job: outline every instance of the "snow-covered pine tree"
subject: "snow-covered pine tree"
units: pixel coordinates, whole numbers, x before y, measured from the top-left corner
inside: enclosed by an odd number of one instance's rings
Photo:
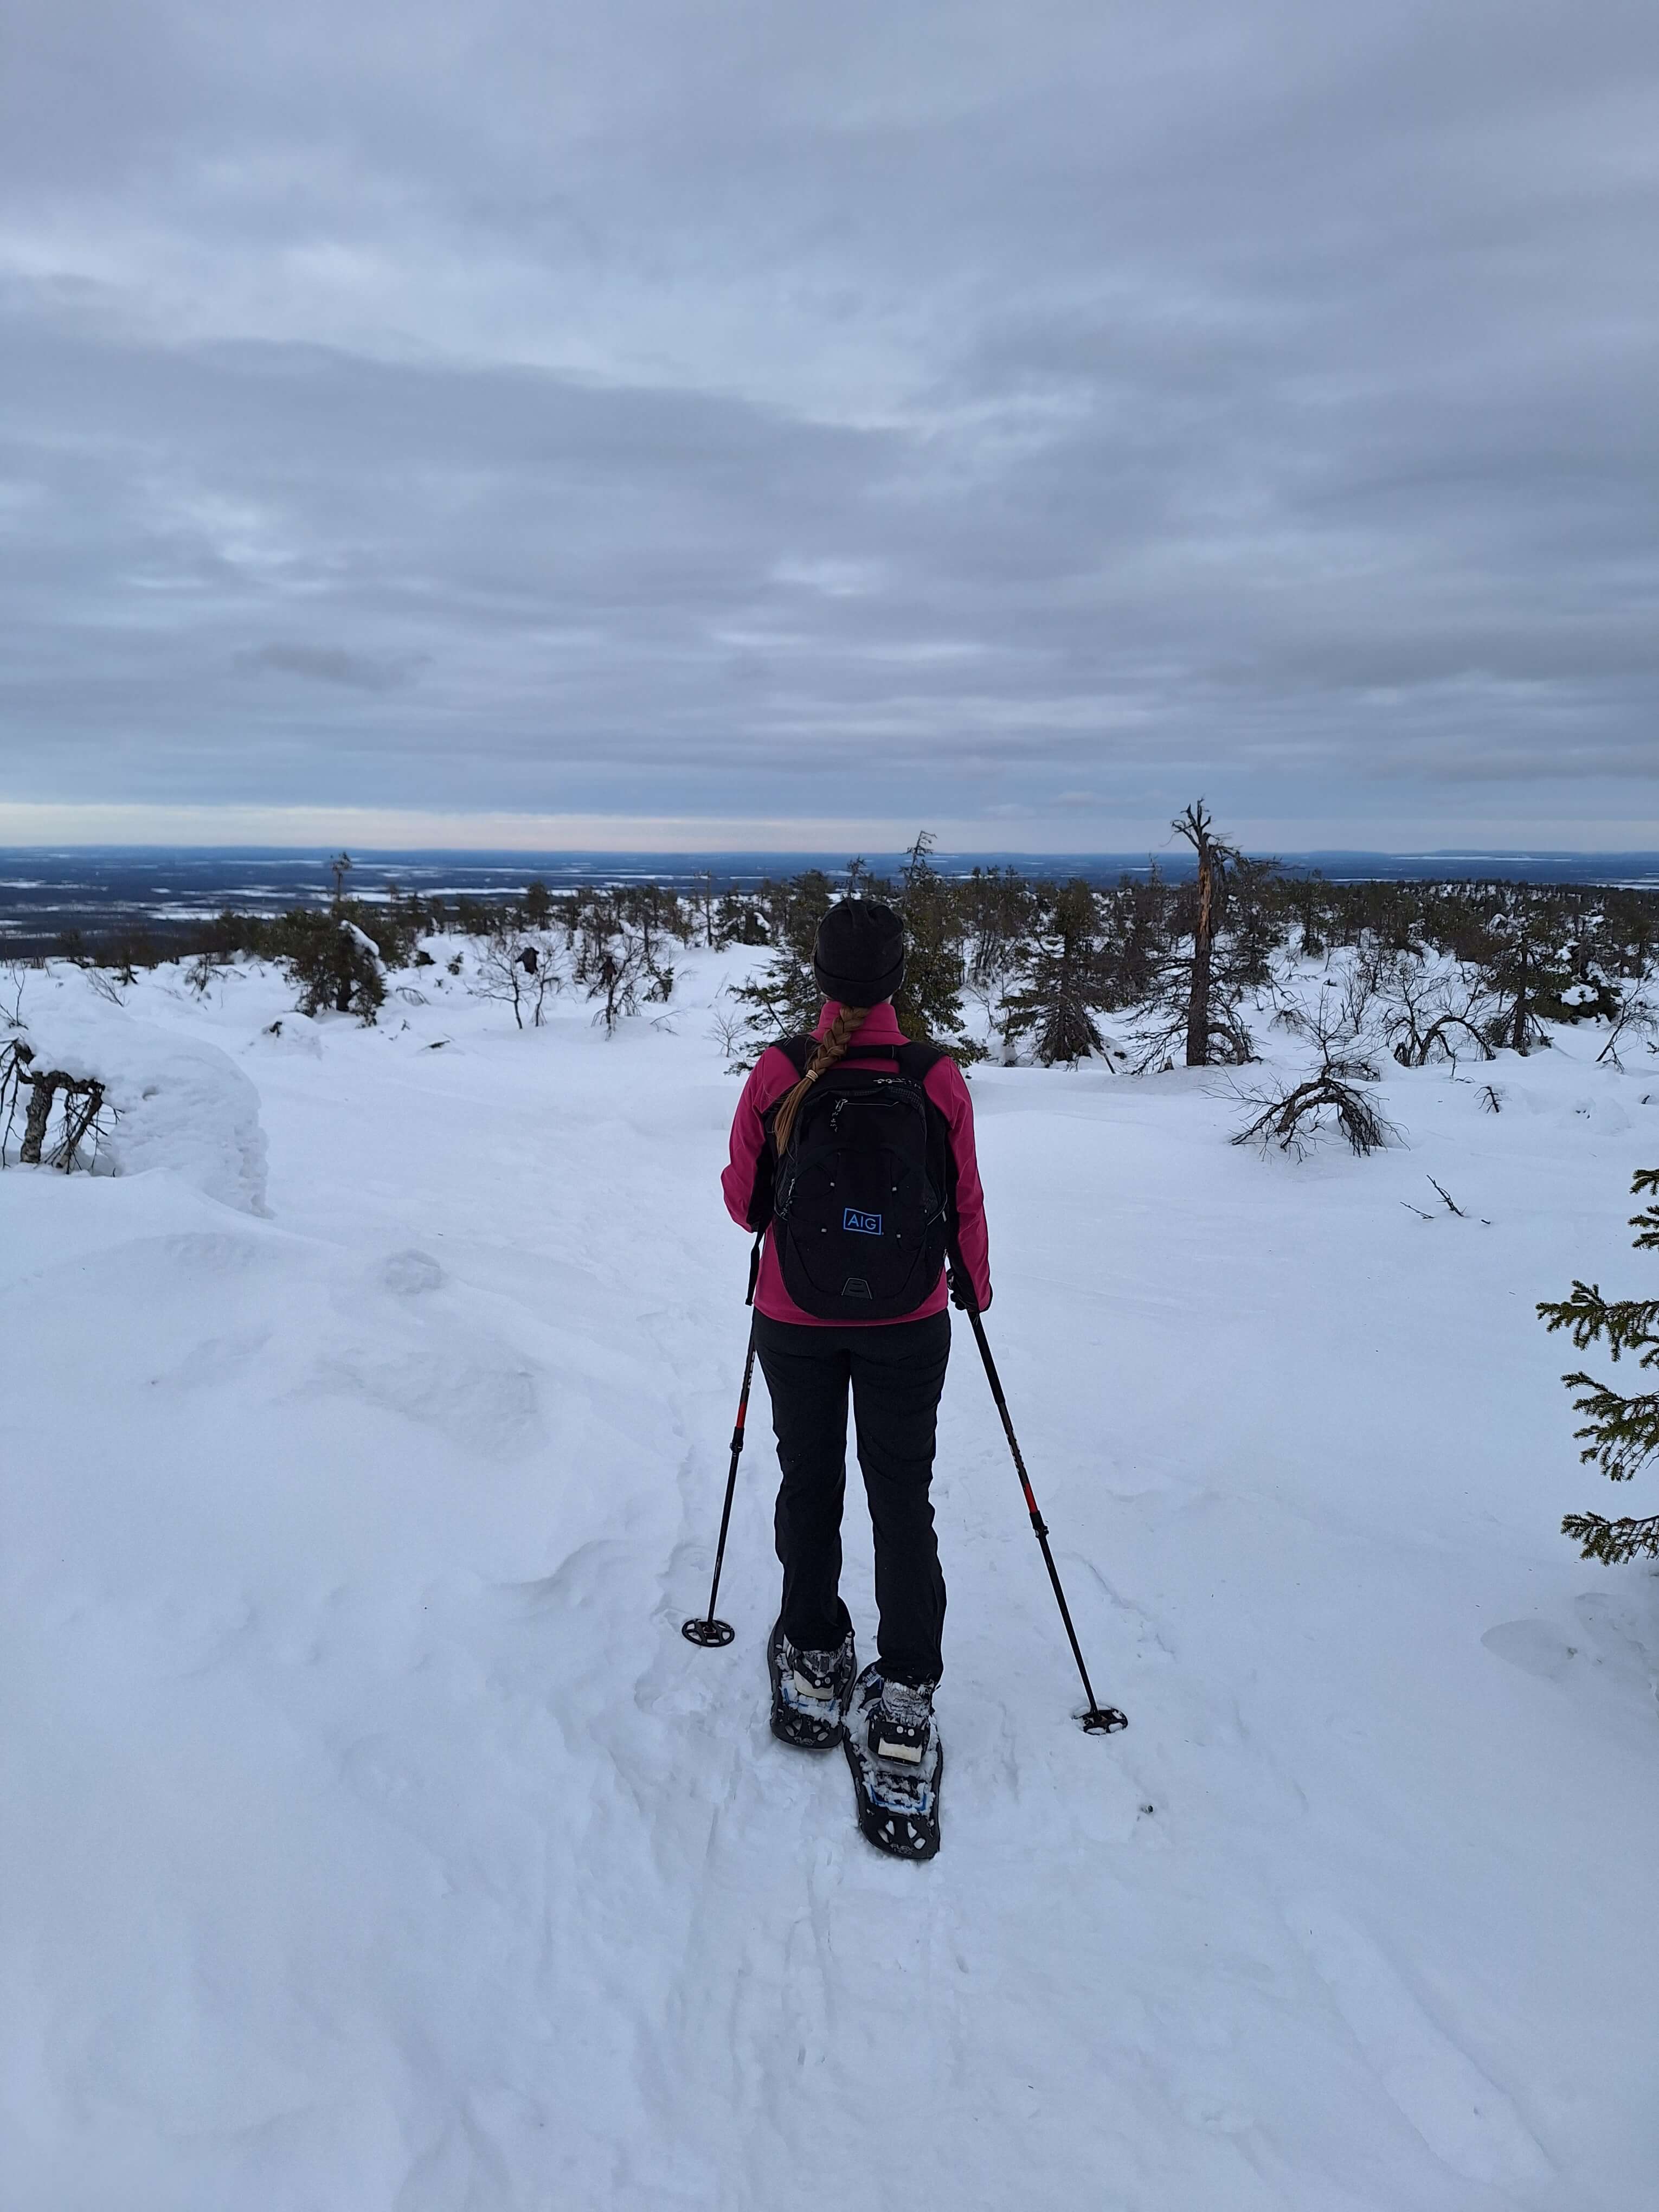
[[[1007,997],[1006,1033],[1011,1040],[1027,1034],[1034,1035],[1036,1056],[1042,1066],[1074,1062],[1103,1048],[1102,1036],[1091,1016],[1103,1000],[1104,982],[1099,939],[1099,915],[1096,895],[1085,882],[1073,881],[1056,890],[1025,962],[1024,988]]]
[[[722,948],[734,944],[747,946],[759,946],[769,942],[764,917],[749,896],[732,889],[722,893],[716,907],[709,940],[712,945]]]
[[[1522,1054],[1551,1043],[1544,1021],[1565,1018],[1567,1012],[1559,995],[1572,981],[1565,955],[1562,933],[1554,915],[1530,902],[1493,919],[1481,979],[1498,1007],[1486,1024],[1486,1040],[1497,1048],[1510,1048]]]
[[[300,1010],[311,1017],[325,1009],[357,1015],[366,1024],[373,1024],[385,996],[385,982],[378,949],[370,937],[343,908],[325,913],[298,909],[285,915],[272,934],[274,952],[283,962],[298,992]]]
[[[1628,1480],[1659,1451],[1659,1391],[1621,1395],[1581,1370],[1563,1376],[1565,1385],[1580,1392],[1573,1406],[1586,1421],[1575,1433],[1585,1443],[1580,1459],[1595,1463],[1614,1481]],[[1575,1280],[1571,1297],[1560,1302],[1540,1302],[1537,1310],[1551,1332],[1566,1328],[1581,1352],[1593,1342],[1604,1343],[1613,1363],[1628,1352],[1644,1370],[1659,1369],[1659,1298],[1607,1301],[1596,1285]],[[1580,1543],[1582,1557],[1618,1564],[1639,1556],[1659,1557],[1659,1514],[1611,1519],[1592,1512],[1565,1516],[1562,1532]],[[1659,1249],[1659,1205],[1650,1205],[1631,1218],[1635,1249]],[[1659,1196],[1659,1169],[1638,1171],[1632,1185],[1633,1195]]]
[[[904,922],[907,943],[905,981],[894,999],[894,1013],[906,1037],[939,1044],[961,1064],[985,1058],[985,1048],[965,1036],[961,1000],[965,976],[964,932],[961,905],[951,887],[932,866],[933,836],[923,830],[910,850],[898,887],[897,904]],[[872,895],[884,895],[878,884]]]

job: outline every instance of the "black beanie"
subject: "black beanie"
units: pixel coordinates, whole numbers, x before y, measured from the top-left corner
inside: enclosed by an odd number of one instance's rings
[[[904,977],[905,950],[902,921],[890,908],[872,901],[849,897],[830,908],[817,927],[812,964],[817,982],[827,997],[854,1006],[870,1006],[890,997],[899,990]]]

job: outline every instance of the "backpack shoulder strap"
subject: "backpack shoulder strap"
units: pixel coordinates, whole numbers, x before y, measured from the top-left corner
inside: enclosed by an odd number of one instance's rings
[[[932,1068],[950,1056],[945,1048],[927,1042],[908,1042],[895,1049],[895,1058],[900,1073],[921,1086],[925,1086],[926,1079]]]
[[[927,1123],[933,1134],[945,1177],[948,1221],[954,1218],[956,1204],[957,1164],[946,1115],[926,1090],[927,1077],[936,1065],[951,1056],[945,1048],[928,1042],[908,1042],[894,1053],[898,1072],[922,1091]]]
[[[750,1227],[757,1231],[763,1231],[772,1218],[777,1163],[774,1139],[774,1126],[782,1096],[767,1107],[762,1118],[765,1139],[757,1158],[747,1216]],[[772,1041],[791,1062],[798,1076],[805,1074],[815,1041],[810,1037],[794,1036]]]

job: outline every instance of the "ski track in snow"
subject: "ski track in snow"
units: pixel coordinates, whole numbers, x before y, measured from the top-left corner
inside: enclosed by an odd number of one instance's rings
[[[704,1030],[729,957],[689,957],[672,1018],[603,1041],[574,1006],[525,1035],[451,985],[371,1030],[293,1016],[276,977],[234,970],[200,1003],[163,971],[131,995],[150,1029],[218,1046],[257,1087],[270,1169],[264,1217],[223,1202],[223,1175],[0,1176],[4,1720],[14,1804],[1,1842],[3,2212],[458,2212],[458,2208],[757,2208],[794,2201],[1186,2212],[1635,2212],[1659,2170],[1653,2002],[1659,1932],[1638,1899],[1659,1803],[1659,1613],[1652,1575],[1587,1569],[1554,1533],[1562,1510],[1595,1494],[1533,1304],[1577,1275],[1640,1279],[1624,1225],[1629,1170],[1659,1155],[1659,1104],[1564,1049],[1500,1067],[1502,1117],[1446,1076],[1400,1076],[1387,1103],[1413,1145],[1370,1161],[1265,1162],[1223,1142],[1238,1111],[1210,1081],[987,1068],[974,1077],[999,1291],[988,1323],[1098,1691],[1131,1713],[1127,1735],[1084,1737],[1079,1689],[968,1334],[955,1341],[936,1490],[948,1579],[945,1850],[927,1867],[884,1861],[857,1837],[845,1760],[778,1746],[765,1725],[773,1457],[758,1380],[720,1608],[739,1631],[729,1651],[696,1651],[677,1632],[704,1602],[743,1347],[744,1248],[714,1188],[734,1091]],[[873,1632],[867,1534],[853,1475],[847,1591],[862,1637]],[[1407,1214],[1430,1171],[1491,1224]],[[85,992],[55,969],[29,994]]]

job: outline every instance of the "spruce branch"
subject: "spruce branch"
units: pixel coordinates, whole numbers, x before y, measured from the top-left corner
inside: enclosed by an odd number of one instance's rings
[[[1625,1395],[1583,1370],[1564,1376],[1565,1387],[1577,1393],[1572,1405],[1583,1421],[1575,1431],[1582,1462],[1596,1464],[1613,1481],[1627,1481],[1659,1453],[1659,1390]],[[1578,1349],[1601,1343],[1614,1362],[1628,1352],[1645,1370],[1659,1368],[1659,1299],[1607,1300],[1596,1285],[1575,1279],[1568,1299],[1539,1303],[1537,1311],[1549,1330],[1567,1329]],[[1640,1554],[1659,1555],[1659,1517],[1613,1521],[1595,1514],[1570,1515],[1563,1522],[1563,1532],[1581,1542],[1582,1556],[1618,1565]],[[1659,1207],[1651,1207],[1631,1219],[1638,1247],[1659,1245]],[[1659,1192],[1659,1169],[1638,1171],[1632,1187],[1638,1196]]]
[[[1580,1455],[1581,1462],[1599,1464],[1611,1480],[1628,1480],[1659,1449],[1659,1392],[1624,1396],[1582,1370],[1562,1377],[1566,1386],[1582,1392],[1573,1401],[1574,1410],[1586,1417],[1586,1425],[1574,1431],[1577,1438],[1589,1439]]]
[[[1538,1302],[1537,1311],[1551,1334],[1565,1328],[1571,1331],[1575,1347],[1582,1351],[1593,1342],[1604,1341],[1614,1363],[1627,1351],[1641,1351],[1644,1367],[1659,1364],[1659,1299],[1607,1301],[1598,1285],[1575,1279],[1571,1297],[1560,1302]],[[1563,1379],[1571,1386],[1581,1378],[1568,1376]]]
[[[1581,1543],[1580,1557],[1613,1565],[1624,1564],[1638,1556],[1659,1557],[1659,1514],[1644,1518],[1628,1517],[1611,1520],[1595,1513],[1570,1514],[1562,1520],[1562,1533]]]

